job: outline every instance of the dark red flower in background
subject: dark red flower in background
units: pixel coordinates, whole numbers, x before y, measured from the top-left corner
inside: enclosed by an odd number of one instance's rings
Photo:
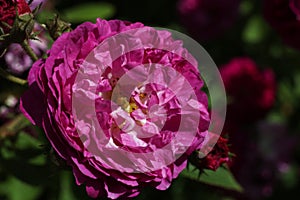
[[[276,31],[280,35],[284,42],[290,46],[299,50],[300,48],[300,41],[299,37],[300,33],[300,5],[299,0],[265,0],[264,3],[264,14],[265,18],[268,22]]]
[[[254,122],[260,119],[266,115],[273,105],[275,100],[275,78],[273,73],[270,69],[266,69],[263,71],[259,71],[258,67],[254,61],[249,58],[243,57],[241,58],[236,58],[232,59],[229,63],[221,67],[220,71],[222,76],[228,98],[227,120],[236,123],[249,123]]]
[[[180,0],[178,6],[178,10],[181,22],[185,27],[189,33],[199,41],[206,41],[214,38],[222,34],[229,28],[233,25],[237,18],[238,14],[238,10],[240,1],[238,0]]]
[[[10,30],[8,27],[3,24],[3,22],[11,26],[12,26],[16,17],[16,7],[18,11],[19,16],[20,15],[32,12],[31,11],[28,5],[25,0],[0,0],[0,22],[1,20],[0,27],[3,29],[4,33],[8,33]]]
[[[290,7],[293,12],[297,15],[298,20],[299,20],[300,14],[300,1],[298,0],[291,0],[290,3]]]

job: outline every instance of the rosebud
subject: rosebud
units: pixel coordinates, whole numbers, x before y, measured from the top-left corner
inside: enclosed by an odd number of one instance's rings
[[[71,24],[62,20],[56,15],[54,18],[54,19],[49,20],[46,24],[47,29],[48,29],[50,35],[55,41],[63,32],[67,32],[71,31]]]
[[[31,13],[26,13],[28,14],[24,14],[17,17],[10,33],[11,42],[18,43],[20,43],[26,39],[30,38],[30,36],[33,30],[34,25],[34,21],[33,16]]]

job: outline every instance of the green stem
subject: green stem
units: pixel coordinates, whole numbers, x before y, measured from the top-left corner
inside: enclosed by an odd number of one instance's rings
[[[22,47],[25,51],[30,57],[34,62],[38,60],[38,57],[34,52],[30,46],[27,40],[24,40],[21,44]]]
[[[17,77],[10,74],[0,67],[0,76],[1,76],[6,79],[15,83],[22,85],[26,85],[27,83],[27,81],[23,79]]]
[[[26,127],[31,124],[30,121],[25,118],[24,115],[20,114],[16,116],[12,120],[6,123],[0,127],[0,140],[7,137],[16,135],[19,132]]]

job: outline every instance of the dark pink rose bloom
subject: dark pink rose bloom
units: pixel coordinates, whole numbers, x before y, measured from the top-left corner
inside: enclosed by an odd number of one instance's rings
[[[255,121],[263,117],[270,109],[273,105],[275,100],[275,92],[276,88],[274,75],[271,69],[265,69],[264,71],[260,71],[257,66],[255,62],[249,58],[244,57],[240,58],[236,58],[232,59],[229,63],[222,66],[220,70],[228,97],[228,102],[227,121],[238,123],[250,123]]]
[[[171,183],[186,166],[188,156],[195,150],[200,148],[207,132],[210,121],[208,111],[207,95],[201,89],[204,83],[200,78],[196,61],[192,64],[181,57],[189,53],[182,46],[182,42],[173,40],[170,33],[166,31],[158,31],[147,26],[147,31],[139,31],[145,26],[140,23],[132,23],[116,20],[106,21],[98,18],[96,24],[86,22],[79,26],[75,30],[62,34],[53,44],[46,59],[42,59],[36,62],[31,69],[28,78],[30,89],[21,97],[20,109],[31,122],[43,128],[51,144],[57,153],[72,169],[78,185],[85,184],[88,195],[94,198],[102,196],[113,199],[133,197],[139,194],[142,187],[151,186],[161,190],[167,189]],[[187,118],[189,123],[183,124],[185,131],[192,126],[196,131],[192,143],[180,157],[164,167],[144,173],[132,172],[132,169],[124,169],[129,162],[119,163],[112,149],[121,149],[128,152],[142,153],[154,151],[167,145],[177,133],[180,122]],[[76,80],[81,72],[81,66],[88,55],[93,55],[92,59],[113,60],[112,64],[106,67],[96,83],[88,79]],[[175,95],[172,91],[164,86],[166,82],[174,78],[172,73],[165,73],[167,69],[174,69],[186,78],[195,92],[197,101],[190,101],[188,97]],[[97,122],[101,127],[104,134],[100,137],[100,132],[90,136],[93,126],[84,122],[76,123],[78,111],[89,116],[90,103],[83,101],[74,116],[74,108],[72,104],[77,95],[93,99],[97,93],[94,104]],[[108,45],[109,50],[101,53],[93,50],[106,39],[132,29],[139,36],[130,42],[114,46],[113,42]],[[125,74],[129,74],[127,84],[150,76],[161,84],[150,83],[133,90],[130,99],[123,98],[122,93],[130,84],[125,85],[123,89],[117,84],[122,81]],[[126,53],[115,60],[111,56],[120,50],[148,41],[149,32],[155,34],[157,39],[143,48]],[[145,161],[159,164],[163,159],[168,159],[172,152],[165,152],[165,155],[158,155]],[[177,103],[181,97],[185,97],[186,104],[190,108],[188,112],[181,112],[183,105]],[[193,111],[193,106],[201,115],[200,120],[197,124],[190,115]],[[172,52],[154,48],[152,43],[172,47]],[[174,88],[182,88],[181,78],[171,82]],[[96,87],[96,94],[82,89],[86,86]],[[148,74],[147,67],[142,67],[150,63],[151,69],[160,73]],[[116,109],[112,110],[109,105],[114,97],[117,103]],[[104,157],[93,154],[88,147],[98,150]],[[145,160],[137,159],[135,165],[142,165]],[[139,73],[129,73],[136,68],[140,69]],[[156,126],[165,119],[163,128]],[[96,75],[93,71],[89,68],[87,74]],[[152,116],[149,121],[149,114],[154,114]],[[101,146],[104,140],[106,146]],[[122,157],[126,162],[128,157]],[[188,138],[183,138],[179,143]],[[165,66],[160,68],[158,64]],[[104,46],[99,51],[108,46]],[[107,164],[109,160],[111,165]]]
[[[300,49],[300,42],[299,38],[300,30],[300,11],[299,0],[265,0],[264,3],[264,16],[265,18],[268,22],[276,31],[281,37],[284,42],[288,45],[294,48],[299,49]]]
[[[178,10],[180,19],[182,23],[190,34],[194,37],[199,41],[207,41],[215,38],[221,35],[228,29],[233,25],[237,18],[238,14],[238,10],[240,1],[238,0],[180,0],[178,4]]]
[[[0,21],[3,22],[4,22],[11,26],[13,25],[16,16],[16,12],[15,7],[16,5],[19,15],[20,15],[28,13],[31,13],[31,11],[28,5],[25,0],[0,0]],[[7,33],[11,30],[9,28],[5,26],[1,23],[0,26],[4,31],[6,33]]]

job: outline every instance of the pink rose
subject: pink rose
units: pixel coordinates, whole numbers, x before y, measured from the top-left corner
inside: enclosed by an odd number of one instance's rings
[[[112,199],[136,196],[144,186],[152,186],[160,190],[166,190],[171,183],[186,166],[188,157],[195,149],[200,149],[210,122],[208,111],[207,96],[201,90],[203,83],[196,68],[197,64],[195,60],[187,61],[182,57],[189,54],[182,46],[182,42],[173,40],[170,33],[166,31],[158,31],[139,23],[132,23],[116,20],[108,21],[97,19],[96,24],[84,23],[71,32],[62,34],[54,43],[47,58],[37,61],[30,70],[28,79],[30,88],[23,96],[20,103],[21,109],[25,116],[35,124],[43,128],[51,144],[58,154],[71,166],[78,185],[85,184],[87,193],[92,197],[105,196]],[[124,37],[131,31],[135,36]],[[179,156],[173,159],[174,153],[179,152]],[[193,137],[183,137],[194,132]],[[170,146],[169,151],[159,151]],[[190,97],[192,91],[195,95],[195,99]],[[187,147],[179,144],[187,144],[190,139],[190,143]],[[126,52],[129,48],[139,48]],[[123,55],[117,57],[118,52]]]

